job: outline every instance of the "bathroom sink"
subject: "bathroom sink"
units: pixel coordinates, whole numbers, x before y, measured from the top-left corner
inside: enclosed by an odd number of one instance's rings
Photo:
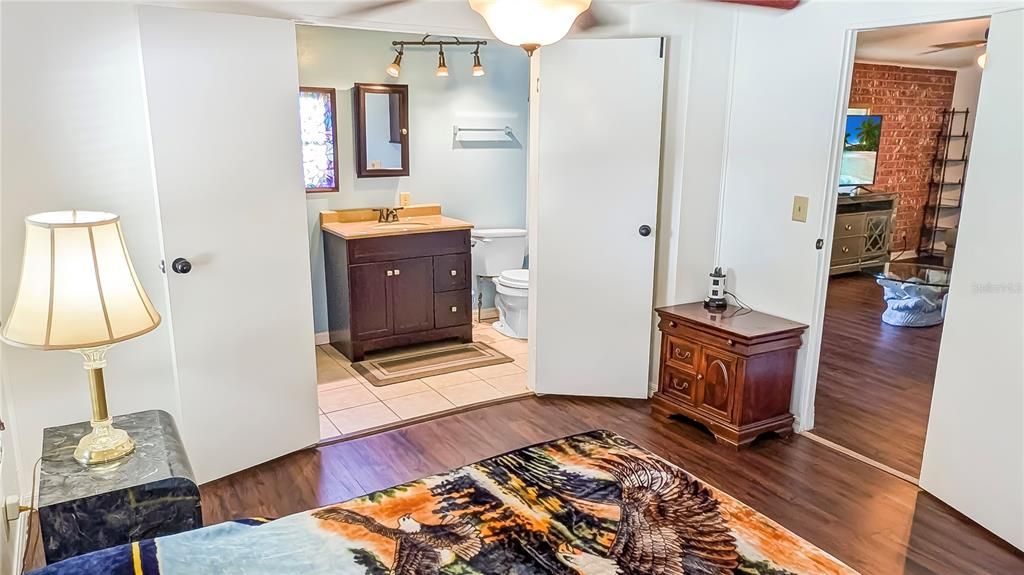
[[[382,223],[374,225],[372,229],[393,229],[412,228],[432,225],[427,222],[391,222],[389,223]]]

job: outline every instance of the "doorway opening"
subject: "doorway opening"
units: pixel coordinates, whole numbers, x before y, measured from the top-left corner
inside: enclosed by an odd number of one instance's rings
[[[296,25],[300,91],[310,94],[308,102],[300,95],[315,329],[320,441],[347,439],[530,394],[527,384],[528,349],[525,313],[529,287],[526,222],[530,63],[520,48],[485,40],[312,25]]]
[[[811,436],[907,480],[916,483],[920,471],[950,279],[954,272],[955,247],[969,161],[972,131],[984,62],[989,18],[903,26],[859,32],[857,36],[840,171],[815,400],[815,425]]]

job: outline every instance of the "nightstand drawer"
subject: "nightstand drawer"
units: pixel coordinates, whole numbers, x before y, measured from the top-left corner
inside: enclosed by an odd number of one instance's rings
[[[696,374],[680,370],[672,366],[665,364],[662,368],[661,380],[659,390],[668,397],[673,400],[693,405],[694,390],[696,386]]]
[[[667,339],[666,360],[671,363],[680,368],[692,371],[697,364],[697,357],[699,350],[699,345],[691,341],[685,340],[670,336],[666,336]]]

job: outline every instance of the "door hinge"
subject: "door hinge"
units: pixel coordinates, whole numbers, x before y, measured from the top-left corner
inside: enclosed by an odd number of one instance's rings
[[[815,245],[815,249],[819,250],[823,249],[824,241],[824,240],[820,238],[816,240]]]
[[[664,58],[665,50],[665,45],[666,39],[664,36],[660,38],[659,58]]]

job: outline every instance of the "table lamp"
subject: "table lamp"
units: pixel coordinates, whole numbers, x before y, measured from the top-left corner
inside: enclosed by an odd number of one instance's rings
[[[130,454],[136,445],[126,432],[113,426],[107,410],[103,372],[106,363],[105,354],[111,345],[146,333],[156,328],[161,320],[136,275],[128,254],[118,216],[110,213],[81,211],[60,211],[27,216],[22,274],[13,308],[0,333],[0,339],[11,345],[38,350],[70,350],[81,354],[88,373],[92,406],[91,431],[81,439],[74,453],[75,460],[87,465],[109,462]]]

